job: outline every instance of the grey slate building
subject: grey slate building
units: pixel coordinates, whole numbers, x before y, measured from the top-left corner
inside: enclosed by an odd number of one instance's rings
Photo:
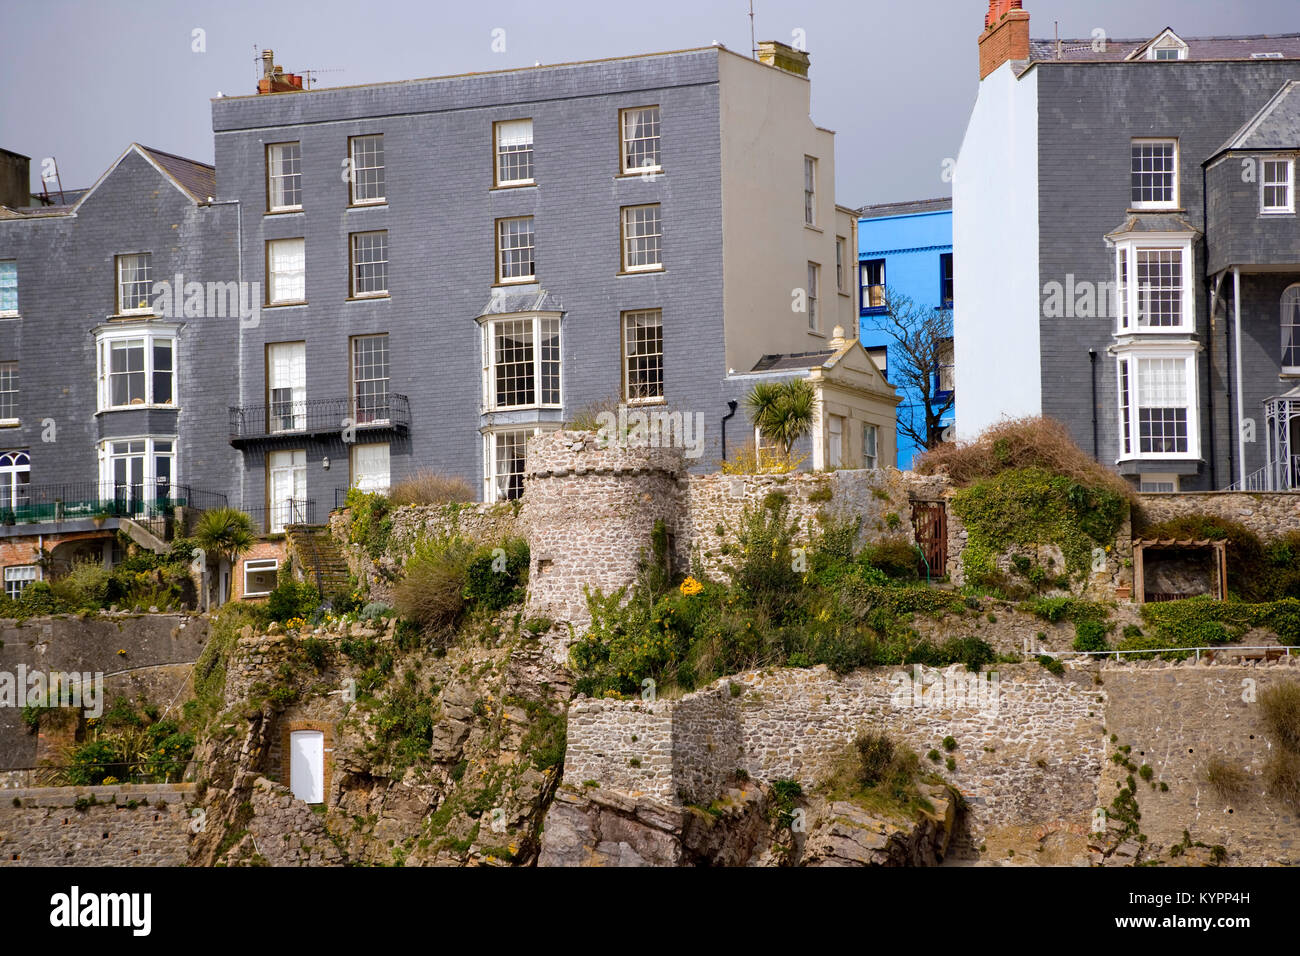
[[[23,197],[0,199],[0,452],[22,453],[23,473],[0,471],[14,503],[38,486],[81,481],[146,504],[169,499],[173,485],[220,495],[257,517],[265,532],[322,520],[350,486],[379,490],[422,469],[464,477],[489,501],[519,495],[527,439],[599,404],[658,414],[699,470],[722,458],[721,421],[752,386],[751,369],[766,356],[835,353],[841,328],[854,328],[855,217],[834,202],[834,134],[811,122],[807,54],[765,42],[756,61],[720,47],[491,73],[309,91],[266,57],[258,94],[212,100],[216,168],[134,145],[74,204],[36,207]],[[810,442],[814,463],[852,466],[864,457],[862,411],[892,410],[893,396],[868,380],[837,385]],[[57,441],[43,441],[42,422],[57,425]],[[740,420],[732,442],[748,438]]]
[[[955,311],[956,366],[965,404],[958,430],[967,438],[1002,418],[1041,414],[1065,421],[1077,443],[1148,491],[1300,488],[1300,337],[1300,236],[1295,209],[1296,161],[1300,154],[1300,35],[1194,39],[1166,29],[1148,40],[1030,40],[1028,13],[1016,2],[992,0],[981,44],[981,84],[954,178],[954,246],[963,296]]]

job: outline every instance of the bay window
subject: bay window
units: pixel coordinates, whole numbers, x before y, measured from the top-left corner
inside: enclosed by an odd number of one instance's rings
[[[559,407],[561,403],[561,373],[560,318],[533,316],[493,320],[483,324],[484,384],[485,407],[490,410],[530,407]]]
[[[1195,354],[1187,349],[1122,350],[1118,358],[1120,458],[1197,458],[1199,454]]]
[[[542,432],[541,428],[530,427],[495,430],[483,434],[484,450],[484,501],[491,502],[514,500],[523,495],[523,478],[526,460],[526,446],[528,439]]]
[[[145,436],[136,438],[107,440],[100,445],[101,481],[101,497],[112,499],[117,507],[129,514],[139,513],[152,505],[163,503],[170,498],[170,491],[176,480],[175,463],[176,438]]]
[[[175,326],[142,327],[105,329],[97,335],[98,411],[140,406],[174,406],[176,393],[176,349]]]
[[[1169,238],[1149,241],[1144,238],[1140,243],[1136,238],[1116,241],[1116,293],[1115,308],[1118,333],[1180,333],[1186,335],[1194,331],[1194,292],[1192,247],[1190,238]]]

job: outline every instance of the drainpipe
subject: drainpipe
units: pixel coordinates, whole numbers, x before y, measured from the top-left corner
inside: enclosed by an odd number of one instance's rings
[[[738,406],[738,402],[730,399],[727,403],[729,408],[728,414],[721,419],[721,455],[722,461],[727,461],[726,430],[726,422],[735,415]]]
[[[1236,389],[1237,437],[1238,467],[1238,479],[1244,491],[1246,473],[1244,439],[1242,424],[1244,420],[1244,406],[1241,349],[1241,279],[1239,266],[1233,266],[1234,294],[1234,353]]]
[[[1206,339],[1207,397],[1207,410],[1210,424],[1209,433],[1209,465],[1212,490],[1217,490],[1217,443],[1215,439],[1215,411],[1214,394],[1212,385],[1214,328],[1217,305],[1222,288],[1223,276],[1221,272],[1215,279],[1211,295]]]
[[[1096,370],[1097,354],[1095,349],[1091,348],[1088,351],[1090,362],[1091,392],[1092,399],[1091,408],[1092,442],[1094,460],[1100,461],[1099,456],[1098,422],[1097,413],[1097,389]]]

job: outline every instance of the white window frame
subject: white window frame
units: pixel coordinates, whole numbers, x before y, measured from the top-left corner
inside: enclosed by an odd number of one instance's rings
[[[859,284],[861,299],[860,306],[864,309],[881,309],[886,307],[886,299],[885,295],[888,269],[887,259],[882,257],[870,259],[859,260]],[[868,267],[876,263],[880,263],[880,276],[881,282],[868,284],[866,280]],[[872,304],[870,300],[870,289],[880,288],[880,305]]]
[[[808,331],[814,333],[821,333],[821,327],[820,316],[817,309],[820,281],[820,264],[811,261],[807,263],[807,279],[806,302],[808,317]]]
[[[1179,489],[1179,475],[1171,474],[1144,474],[1139,476],[1139,493],[1147,494],[1156,493],[1162,494],[1167,493],[1177,493]]]
[[[534,127],[532,118],[520,118],[512,120],[497,121],[493,125],[494,159],[494,185],[498,188],[516,187],[536,184]],[[527,155],[527,169],[530,175],[516,178],[503,178],[503,160],[508,156],[520,156]],[[521,134],[526,123],[527,137],[525,142]]]
[[[244,559],[243,566],[244,579],[242,595],[244,599],[268,596],[275,587],[280,563],[278,558],[267,558],[263,559]],[[255,591],[249,589],[249,575],[268,572],[273,572],[271,588]]]
[[[804,225],[813,227],[817,226],[817,191],[818,161],[816,157],[805,155],[803,167],[804,177]]]
[[[175,488],[180,482],[178,470],[178,436],[174,435],[147,435],[117,436],[102,440],[97,447],[101,485],[101,498],[115,498],[117,485],[114,463],[119,459],[141,457],[143,472],[138,483],[141,490],[143,504],[150,504],[157,500],[155,491],[158,486],[157,459],[162,458],[170,459],[168,487]],[[139,451],[116,451],[115,446],[142,441],[144,448]],[[159,450],[159,443],[171,444],[170,450]]]
[[[482,323],[483,408],[488,411],[539,408],[560,408],[563,404],[564,373],[563,368],[563,330],[560,316],[555,313],[512,313],[485,319]],[[498,365],[496,345],[496,335],[499,325],[517,322],[531,323],[532,349],[533,401],[514,405],[497,404],[496,374]],[[544,328],[553,324],[556,341],[557,394],[554,401],[542,402],[544,361],[541,347]]]
[[[0,427],[14,427],[21,424],[21,419],[18,413],[20,390],[20,364],[17,360],[0,362]],[[3,415],[4,406],[6,399],[2,397],[12,395],[12,415]],[[8,374],[12,369],[12,380]]]
[[[847,292],[845,284],[847,256],[847,239],[842,236],[836,236],[836,274],[837,292],[843,294]]]
[[[391,396],[390,390],[392,370],[391,353],[388,333],[352,336],[349,345],[351,413],[357,425],[370,425],[385,424],[389,421]],[[362,343],[382,339],[383,375],[374,374],[381,369],[377,363],[362,363],[358,361],[364,356],[358,350]],[[382,399],[376,385],[372,390],[369,384],[383,382]],[[364,355],[368,358],[377,354],[372,351]]]
[[[20,316],[19,284],[17,259],[0,259],[0,268],[11,267],[13,278],[13,299],[15,308],[11,309],[0,309],[0,318],[14,318]]]
[[[266,173],[267,207],[268,212],[302,211],[302,159],[300,142],[294,141],[267,144],[265,153]],[[296,180],[298,203],[278,203],[274,201],[277,196],[277,182],[280,183],[279,195],[283,196],[287,191],[284,187],[284,183],[291,179]],[[295,171],[283,172],[284,161],[282,158],[273,159],[273,154],[279,157],[279,151],[291,146],[297,148],[298,152]],[[277,168],[277,163],[281,171],[277,173],[273,171]]]
[[[147,325],[136,324],[99,329],[96,334],[97,378],[97,412],[127,409],[156,408],[174,409],[179,407],[178,397],[180,380],[179,371],[178,326],[174,324],[151,323]],[[142,343],[145,390],[142,402],[113,404],[113,375],[112,368],[112,359],[115,346],[137,340]],[[155,394],[155,376],[159,371],[155,366],[155,348],[165,343],[169,346],[171,354],[171,400],[159,403]]]
[[[1180,208],[1181,179],[1180,174],[1180,144],[1178,138],[1162,137],[1148,138],[1138,137],[1132,139],[1130,145],[1130,175],[1129,190],[1130,208],[1141,210],[1168,210]],[[1134,200],[1132,194],[1132,149],[1146,145],[1172,145],[1172,184],[1170,200]]]
[[[383,298],[389,296],[388,279],[389,252],[388,247],[388,230],[373,230],[351,233],[349,237],[349,289],[350,297],[355,299],[370,298]],[[378,266],[382,263],[382,284],[377,288],[363,290],[359,288],[363,281],[360,271],[363,266]],[[380,237],[376,243],[369,243],[368,247],[372,253],[380,248],[379,243],[382,243],[382,257],[370,259],[363,263],[358,261],[358,246],[362,244],[362,240],[368,240],[374,237]],[[370,278],[372,282],[379,277],[376,270],[376,275]]]
[[[382,132],[349,137],[349,192],[350,204],[354,206],[379,205],[386,203],[386,174]],[[374,181],[364,184],[367,192],[372,186],[378,188],[378,195],[358,197],[358,188],[363,177],[359,174],[373,170],[378,170],[376,177],[365,177]],[[358,145],[365,145],[367,141],[377,141],[379,147],[374,150],[363,148],[359,157]]]
[[[490,503],[508,500],[514,500],[512,496],[503,492],[499,485],[498,477],[504,478],[516,473],[520,475],[520,494],[522,494],[522,476],[526,468],[526,452],[527,440],[549,430],[536,426],[494,428],[483,433],[483,461],[484,465],[483,500]],[[511,471],[499,476],[497,472],[500,463],[498,457],[497,438],[507,434],[518,434],[523,436],[523,453],[518,472]]]
[[[1294,158],[1263,158],[1261,162],[1260,179],[1260,215],[1280,215],[1295,214],[1295,191]],[[1266,202],[1269,188],[1285,188],[1286,204],[1278,205],[1270,205]],[[1271,166],[1280,166],[1285,172],[1285,179],[1269,182],[1269,171]]]
[[[267,532],[275,535],[283,533],[293,517],[293,513],[278,502],[290,501],[306,503],[307,499],[307,480],[306,451],[302,448],[269,450],[266,459]],[[293,494],[287,498],[275,499],[271,497],[274,484],[274,477],[277,473],[288,474]],[[288,455],[289,465],[277,464],[272,459],[282,459]]]
[[[863,468],[873,470],[879,468],[879,426],[872,423],[864,423],[862,428],[863,434],[862,454]]]
[[[29,452],[25,449],[15,449],[0,453],[0,476],[3,480],[0,484],[0,509],[16,510],[19,506],[29,501],[29,491],[24,491],[20,495],[20,489],[29,489],[31,482],[31,465]],[[26,481],[19,481],[20,475],[26,475]]]
[[[152,293],[152,254],[148,252],[120,254],[115,257],[116,299],[115,297],[116,315],[130,315],[153,314],[153,309],[149,297]],[[134,261],[143,260],[147,278],[145,280],[133,279],[131,284],[136,285],[143,281],[149,290],[144,299],[145,304],[128,307],[124,298],[126,284],[123,278],[123,268],[128,260]]]
[[[625,403],[638,405],[662,403],[665,399],[663,317],[661,309],[624,310],[621,314],[622,323],[623,391]],[[635,323],[639,321],[646,316],[644,328],[658,328],[658,351],[631,352],[632,338],[629,333]],[[657,371],[658,387],[656,395],[633,395],[633,360],[639,362],[642,377],[654,378],[655,359],[657,359]],[[653,390],[653,381],[649,387]]]
[[[364,491],[386,493],[391,486],[391,445],[387,442],[372,442],[370,443],[355,443],[351,446],[349,455],[350,487],[358,488]],[[363,475],[359,472],[358,459],[363,451],[372,451],[383,448],[384,469],[381,481],[374,475]]]
[[[1300,282],[1287,287],[1280,298],[1281,366],[1281,373],[1288,376],[1300,375]],[[1292,353],[1293,364],[1286,364],[1288,350]]]
[[[24,589],[33,582],[41,579],[40,569],[38,565],[31,564],[27,565],[12,565],[4,568],[4,577],[5,595],[11,600],[19,600]]]
[[[622,271],[626,273],[663,271],[664,267],[663,262],[663,220],[662,203],[646,203],[621,207],[620,212],[621,260]],[[630,233],[629,226],[637,212],[648,209],[655,209],[655,231],[650,231],[634,236]],[[634,243],[642,244],[636,247],[637,253],[651,261],[634,264],[630,261],[633,256]]]
[[[835,469],[844,467],[844,463],[846,459],[846,420],[845,416],[829,413],[826,417],[827,427],[827,468]]]
[[[524,284],[537,282],[535,217],[525,216],[498,218],[495,222],[496,275],[496,284]],[[504,245],[506,224],[526,221],[529,226],[527,234],[529,238],[528,243],[513,246],[507,251],[516,252],[527,249],[528,255],[529,272],[509,276],[505,275],[507,266],[506,254],[507,250]],[[522,232],[515,234],[522,237]]]
[[[1193,249],[1191,237],[1160,234],[1145,234],[1115,241],[1116,311],[1116,334],[1169,335],[1187,336],[1195,331],[1195,281]],[[1141,323],[1142,288],[1137,281],[1137,265],[1139,252],[1164,252],[1176,251],[1181,253],[1180,325],[1172,326],[1153,326]]]
[[[307,420],[307,396],[306,343],[302,340],[267,343],[265,347],[265,383],[269,432],[273,434],[288,433],[305,430]],[[290,393],[287,401],[275,399],[275,392],[279,390],[286,390]],[[282,427],[280,421],[287,417],[293,427]],[[277,409],[287,409],[287,415],[283,410],[277,415]],[[287,377],[287,381],[282,379],[281,372]]]
[[[268,305],[292,305],[306,303],[305,262],[305,237],[289,237],[280,239],[266,240],[266,292]],[[281,270],[277,268],[276,256],[283,255],[287,259],[295,244],[299,252],[297,258],[301,263],[301,267]],[[301,294],[294,297],[282,293],[282,287],[290,284],[301,287]],[[286,250],[282,254],[276,250]]]
[[[1197,347],[1184,344],[1149,343],[1139,347],[1126,347],[1117,351],[1117,363],[1128,363],[1128,395],[1124,388],[1125,381],[1117,366],[1117,426],[1120,434],[1119,461],[1134,460],[1200,460],[1200,447],[1197,365]],[[1187,452],[1143,452],[1141,448],[1140,412],[1145,407],[1159,407],[1144,405],[1140,391],[1141,385],[1140,362],[1155,359],[1181,360],[1184,364],[1184,381],[1186,392],[1187,432]],[[1124,421],[1126,410],[1128,421],[1126,434]]]
[[[637,175],[649,173],[658,173],[662,171],[662,117],[660,106],[656,104],[620,109],[619,114],[620,138],[620,172],[624,175]],[[654,142],[653,151],[655,162],[634,166],[629,164],[628,146],[633,141]],[[654,110],[653,135],[645,136],[629,136],[629,122],[638,114]]]

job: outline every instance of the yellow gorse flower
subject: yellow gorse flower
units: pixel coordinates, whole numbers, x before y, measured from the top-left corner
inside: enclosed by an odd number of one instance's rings
[[[703,584],[691,576],[687,576],[678,589],[684,595],[690,596],[700,593],[703,589]]]

